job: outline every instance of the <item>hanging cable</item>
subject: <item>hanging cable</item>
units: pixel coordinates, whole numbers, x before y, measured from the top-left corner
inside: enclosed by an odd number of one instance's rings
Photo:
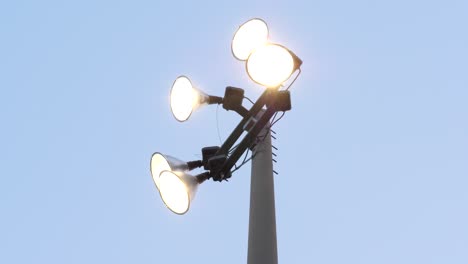
[[[254,102],[249,98],[245,96],[243,97],[248,100],[250,103],[254,104]]]
[[[299,67],[298,72],[298,73],[293,80],[287,87],[285,90],[287,90],[285,91],[289,90],[292,85],[297,79],[301,73],[301,69]]]
[[[216,119],[217,129],[217,133],[220,143],[221,145],[223,141],[222,140],[220,135],[219,122],[218,114],[219,110],[219,104],[217,104],[216,113]]]
[[[236,164],[234,170],[231,171],[231,173],[233,173],[238,170],[243,166],[249,162],[255,155],[253,153],[248,159],[247,157],[247,153],[250,151],[248,150],[247,149],[246,154],[243,161],[238,167]]]
[[[270,128],[271,130],[271,127],[274,127],[272,126],[278,122],[278,121],[282,119],[286,112],[284,110],[281,115],[278,119],[273,121],[270,126]]]

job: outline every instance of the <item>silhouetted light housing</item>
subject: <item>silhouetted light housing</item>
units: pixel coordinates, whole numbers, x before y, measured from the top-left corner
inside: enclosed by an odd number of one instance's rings
[[[242,24],[236,32],[232,40],[231,49],[234,56],[236,58],[243,61],[247,59],[252,52],[257,48],[262,46],[266,44],[268,39],[268,26],[262,19],[254,18]]]

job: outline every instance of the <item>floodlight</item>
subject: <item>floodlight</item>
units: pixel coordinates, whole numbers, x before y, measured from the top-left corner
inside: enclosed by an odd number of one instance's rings
[[[193,86],[191,82],[188,78],[184,76],[179,76],[175,81],[173,85],[171,90],[170,101],[171,109],[174,116],[177,120],[182,122],[187,120],[190,116],[194,108],[198,107],[199,104],[204,94],[199,93]]]
[[[178,121],[182,122],[187,120],[191,115],[193,111],[201,105],[206,104],[218,104],[222,102],[222,98],[214,96],[210,96],[195,88],[192,84],[189,78],[185,76],[179,76],[174,82],[170,94],[170,102],[171,110],[174,116]]]
[[[267,44],[253,51],[248,58],[246,65],[246,69],[249,76],[253,81],[268,88],[272,88],[280,86],[283,83],[291,76],[293,72],[299,68],[302,62],[295,54],[283,46],[276,44]]]
[[[198,167],[202,167],[202,161],[193,161],[185,162],[173,157],[168,155],[164,155],[158,152],[157,152],[152,155],[150,163],[150,171],[154,182],[159,191],[159,176],[161,172],[166,170],[171,171],[184,171],[191,170]]]
[[[190,202],[194,195],[198,184],[195,177],[181,172],[176,172],[165,170],[159,176],[160,195],[163,201],[168,208],[172,211],[177,214],[183,214],[187,212],[190,206]]]
[[[243,61],[247,60],[251,52],[257,48],[266,44],[268,39],[268,26],[262,19],[254,18],[242,24],[236,32],[232,40],[231,49],[234,56],[236,59]]]
[[[190,204],[194,197],[199,184],[209,178],[209,173],[203,173],[199,175],[195,176],[190,175],[186,173],[178,171],[171,171],[165,170],[160,173],[159,177],[160,195],[167,208],[173,212],[177,214],[184,214],[189,210]]]

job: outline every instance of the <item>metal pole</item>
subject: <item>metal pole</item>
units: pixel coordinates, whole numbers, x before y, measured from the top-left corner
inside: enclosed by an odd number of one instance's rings
[[[248,254],[247,264],[278,264],[277,249],[276,226],[275,211],[274,188],[272,153],[271,137],[268,123],[259,134],[259,141],[253,151],[251,178],[250,210],[249,217]]]

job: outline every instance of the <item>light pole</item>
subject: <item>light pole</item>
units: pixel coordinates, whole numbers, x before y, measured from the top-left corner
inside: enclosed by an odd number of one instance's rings
[[[239,27],[232,40],[231,49],[235,58],[245,62],[246,70],[251,80],[267,88],[249,110],[241,105],[244,98],[244,89],[226,86],[224,97],[207,95],[193,86],[189,78],[185,76],[179,76],[172,85],[170,102],[173,115],[180,122],[186,121],[195,109],[205,104],[221,104],[224,109],[236,112],[243,118],[222,145],[202,148],[202,159],[186,162],[157,152],[151,157],[150,168],[153,180],[165,205],[175,214],[185,214],[188,210],[199,185],[209,179],[220,182],[229,179],[233,173],[247,162],[245,158],[240,165],[236,165],[246,151],[252,151],[251,188],[249,220],[248,255],[247,262],[251,264],[264,263],[277,263],[277,249],[273,169],[272,161],[271,128],[278,119],[272,122],[277,113],[291,110],[291,104],[289,88],[300,73],[301,60],[292,52],[282,45],[271,43],[268,39],[268,27],[262,19],[251,19]],[[189,175],[188,171],[202,167],[206,171],[195,176]],[[285,82],[296,72],[296,76],[286,88]],[[248,133],[241,139],[243,132]]]
[[[277,263],[277,249],[276,226],[274,190],[272,147],[269,126],[265,126],[259,136],[262,140],[257,144],[253,151],[252,165],[251,170],[251,182],[250,201],[249,220],[248,247],[247,263]]]

